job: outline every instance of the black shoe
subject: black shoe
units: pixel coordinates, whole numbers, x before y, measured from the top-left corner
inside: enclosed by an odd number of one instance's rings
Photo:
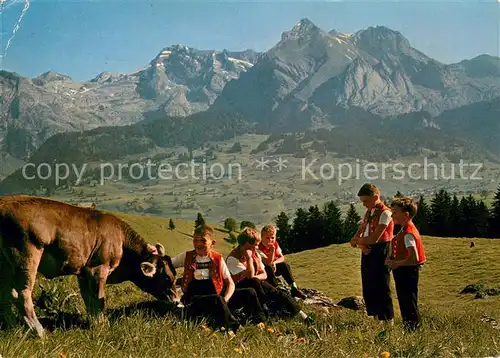
[[[296,297],[302,299],[306,299],[306,296],[301,291],[294,287],[292,287],[291,290],[291,295],[292,297]]]

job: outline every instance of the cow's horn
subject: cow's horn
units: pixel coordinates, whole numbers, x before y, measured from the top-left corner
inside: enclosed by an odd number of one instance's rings
[[[158,243],[155,245],[158,251],[158,254],[162,257],[166,255],[166,251],[163,245],[159,243]]]
[[[155,275],[156,271],[156,266],[149,262],[142,262],[140,266],[141,268],[141,270],[145,276],[149,277],[153,277]]]

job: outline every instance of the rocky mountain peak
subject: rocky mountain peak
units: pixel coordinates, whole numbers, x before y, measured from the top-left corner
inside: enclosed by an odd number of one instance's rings
[[[370,27],[364,30],[360,30],[354,35],[353,40],[355,44],[364,50],[378,58],[379,58],[388,53],[399,55],[402,54],[411,54],[411,47],[409,41],[398,31],[392,30],[384,26],[377,26],[375,27]]]
[[[52,71],[48,71],[35,78],[37,80],[41,80],[46,82],[51,81],[64,81],[69,80],[69,81],[73,80],[69,76],[58,73]]]
[[[312,21],[306,18],[302,19],[296,23],[290,31],[286,31],[282,33],[282,41],[289,39],[307,38],[307,37],[315,35],[324,32],[320,28],[315,25]]]

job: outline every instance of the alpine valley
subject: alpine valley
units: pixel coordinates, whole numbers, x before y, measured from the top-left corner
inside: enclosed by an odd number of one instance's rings
[[[453,184],[458,192],[487,190],[497,178],[500,153],[500,58],[484,55],[450,64],[444,64],[415,49],[401,33],[382,26],[365,28],[351,34],[321,29],[307,19],[302,19],[289,30],[282,33],[281,40],[266,52],[217,50],[199,50],[183,45],[167,46],[143,69],[133,73],[103,73],[86,82],[78,82],[65,75],[49,72],[34,78],[25,78],[15,73],[0,71],[1,99],[0,135],[2,171],[1,193],[41,193],[78,201],[93,199],[103,208],[192,217],[197,211],[214,220],[221,220],[228,207],[234,207],[237,213],[254,220],[266,220],[282,210],[291,212],[305,203],[321,201],[334,197],[344,203],[354,200],[353,191],[367,179],[338,181],[301,178],[301,160],[317,158],[318,164],[351,161],[391,162],[397,160],[407,163],[424,157],[452,165],[461,159],[483,163],[483,181],[463,180]],[[241,163],[244,174],[235,181],[226,175],[219,179],[166,180],[134,178],[131,173],[99,185],[102,180],[99,163],[144,163],[148,158],[157,164],[165,160],[173,164],[193,159],[204,162]],[[21,168],[25,162],[35,167],[42,163],[68,163],[87,168],[81,179],[74,173],[60,181],[38,179],[26,180]],[[383,179],[379,185],[389,193],[402,188],[408,193],[428,193],[451,182],[412,180],[401,181]],[[287,169],[255,170],[255,159],[277,156],[287,157]]]

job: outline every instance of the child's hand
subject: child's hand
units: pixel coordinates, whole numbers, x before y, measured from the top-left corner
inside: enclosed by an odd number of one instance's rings
[[[368,246],[364,245],[359,245],[360,249],[361,249],[363,254],[366,255],[368,255],[371,251],[370,247],[369,249]]]
[[[245,258],[250,259],[252,259],[253,254],[252,250],[246,250],[245,253]]]
[[[358,243],[359,237],[356,236],[352,238],[350,242],[350,244],[352,247],[356,247],[356,246]]]

